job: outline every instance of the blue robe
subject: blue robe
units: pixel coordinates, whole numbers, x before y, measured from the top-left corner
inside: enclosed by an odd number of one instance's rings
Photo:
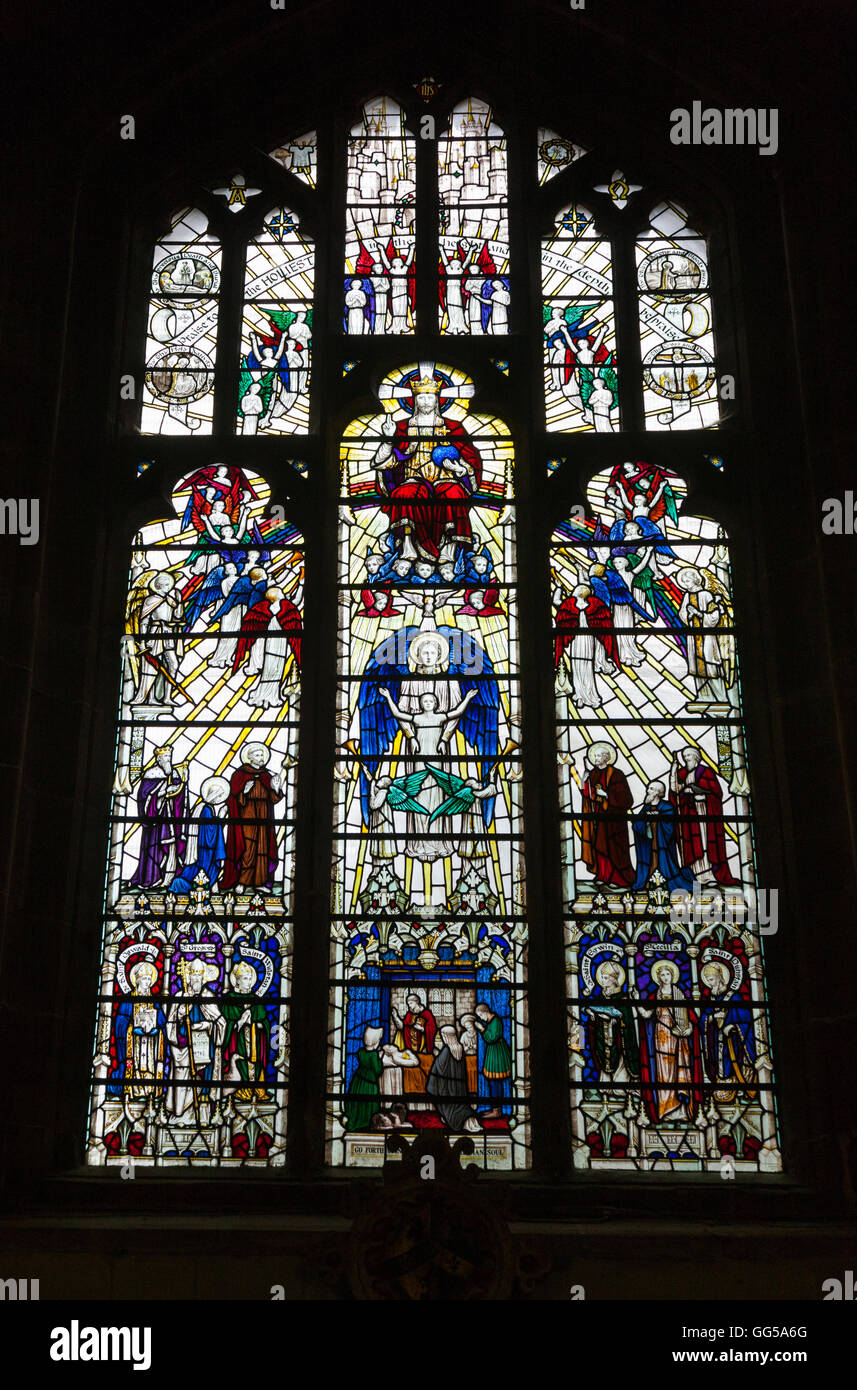
[[[140,1081],[134,1072],[132,1061],[130,1070],[126,1072],[129,1060],[128,1053],[129,1038],[159,1035],[164,1079],[168,1075],[170,1054],[166,1033],[166,1018],[160,1005],[152,1002],[156,1017],[155,1028],[146,1032],[140,1027],[133,1027],[134,1008],[142,1000],[126,997],[117,1009],[114,1025],[114,1034],[116,1065],[110,1073],[110,1083],[106,1088],[106,1094],[121,1097],[127,1089]],[[157,1094],[158,1086],[152,1083],[151,1090],[153,1095]]]
[[[694,884],[693,874],[679,865],[676,842],[676,809],[668,800],[661,800],[654,809],[657,815],[651,816],[652,807],[646,807],[645,812],[636,815],[632,822],[637,860],[636,878],[631,886],[634,891],[645,888],[654,869],[658,868],[669,888],[692,891]]]
[[[168,891],[175,893],[189,893],[197,874],[201,872],[208,880],[209,886],[213,889],[220,875],[226,854],[225,839],[222,824],[211,807],[205,804],[201,811],[198,832],[197,857],[194,864],[184,866],[172,882]]]

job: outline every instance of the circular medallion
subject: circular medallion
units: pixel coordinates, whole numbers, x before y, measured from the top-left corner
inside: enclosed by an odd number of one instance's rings
[[[209,257],[184,249],[158,262],[152,274],[152,293],[190,299],[216,294],[219,288],[220,276],[217,268]]]
[[[660,249],[645,258],[638,268],[638,286],[642,291],[652,293],[679,291],[689,292],[708,288],[708,270],[702,258],[689,250],[676,250],[670,247]]]
[[[714,364],[709,355],[696,345],[671,343],[659,345],[649,351],[643,359],[645,386],[660,396],[674,400],[688,400],[703,394],[714,376]]]
[[[214,365],[207,356],[198,350],[164,350],[147,364],[146,383],[154,395],[165,400],[179,402],[190,402],[200,398],[212,389]]]
[[[575,146],[569,142],[558,137],[554,137],[543,142],[539,149],[539,157],[543,163],[553,168],[561,168],[574,161],[575,155]]]

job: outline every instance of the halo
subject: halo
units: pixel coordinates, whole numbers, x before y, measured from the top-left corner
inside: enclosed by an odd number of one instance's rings
[[[615,763],[617,755],[616,749],[608,743],[603,741],[598,741],[591,744],[588,748],[586,756],[592,764],[592,754],[603,749],[607,751],[609,755],[608,760],[608,765]]]
[[[228,780],[220,776],[211,776],[202,783],[200,794],[203,801],[207,804],[212,806],[221,805],[227,800],[230,793],[230,788]]]
[[[252,962],[243,957],[239,957],[234,963],[230,972],[230,981],[234,982],[234,978],[236,971],[240,968],[245,968],[251,971],[254,978],[254,985],[251,992],[256,992],[260,982],[258,970]]]
[[[422,659],[421,654],[423,648],[429,643],[440,650],[440,655],[437,663],[429,663],[439,665],[446,668],[449,662],[450,646],[448,639],[437,629],[428,629],[415,635],[410,644],[408,656],[410,664],[416,667],[426,664]]]
[[[656,974],[663,966],[668,967],[673,985],[680,979],[680,970],[677,964],[673,960],[666,958],[659,958],[652,962],[650,969],[650,978],[654,981],[656,978]]]
[[[726,977],[724,992],[728,991],[733,983],[733,973],[731,968],[726,962],[719,958],[714,958],[704,962],[700,968],[700,978],[704,984],[708,984],[705,973],[713,967],[725,973]]]
[[[271,753],[267,745],[257,742],[252,742],[244,745],[241,751],[242,760],[245,761],[248,755],[260,752],[264,754],[264,759],[263,766],[267,764],[270,760]]]
[[[693,566],[686,566],[678,571],[676,575],[676,580],[680,587],[688,591],[693,584],[696,588],[705,588],[703,577],[699,569]]]
[[[157,979],[157,967],[154,962],[148,959],[144,959],[135,963],[128,973],[128,976],[135,991],[137,990],[137,977],[140,971],[144,969]]]
[[[600,985],[603,983],[601,977],[605,968],[609,967],[613,970],[618,972],[620,988],[626,981],[627,975],[624,967],[619,961],[612,957],[600,961],[593,972],[593,976],[596,982]]]

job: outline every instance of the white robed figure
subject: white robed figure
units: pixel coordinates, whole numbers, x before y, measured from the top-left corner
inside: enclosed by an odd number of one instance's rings
[[[222,1043],[226,1025],[215,996],[207,984],[218,977],[219,972],[216,964],[194,957],[180,966],[185,997],[171,1002],[167,1012],[167,1036],[171,1046],[172,1064],[172,1085],[168,1088],[166,1109],[177,1118],[186,1117],[189,1110],[199,1124],[202,1104],[209,1096],[210,1084],[192,1084],[220,1082],[222,1070]]]
[[[479,800],[484,835],[493,822],[496,793],[493,776],[499,747],[499,692],[488,655],[480,648],[467,664],[449,659],[454,630],[436,628],[426,595],[426,612],[421,629],[405,629],[382,642],[367,663],[359,697],[361,754],[365,764],[361,773],[362,818],[372,840],[385,841],[385,827],[378,817],[380,797],[386,791],[384,809],[406,815],[404,845],[400,839],[398,852],[423,865],[423,886],[427,896],[433,892],[434,866],[456,854],[461,855],[465,828],[460,818]],[[392,755],[398,772],[388,788],[372,783],[388,766]],[[404,732],[406,747],[393,756],[394,740]],[[474,666],[481,672],[478,680],[473,679]]]
[[[411,713],[395,703],[387,689],[382,688],[380,693],[386,700],[391,712],[421,757],[420,764],[408,762],[406,775],[423,769],[426,760],[442,757],[444,746],[451,737],[468,705],[476,696],[476,690],[470,690],[456,706],[445,711],[439,710],[439,699],[434,690],[423,692],[419,697],[419,712]],[[407,838],[405,852],[407,856],[429,864],[455,853],[456,842],[444,839],[425,839],[430,835],[442,833],[450,818],[443,815],[430,824],[431,815],[448,799],[446,791],[433,780],[427,780],[420,793],[419,804],[425,807],[426,815],[407,812]]]

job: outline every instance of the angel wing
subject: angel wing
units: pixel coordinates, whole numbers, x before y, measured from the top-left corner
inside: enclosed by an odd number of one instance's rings
[[[233,675],[237,672],[244,660],[250,653],[256,641],[263,633],[267,633],[271,619],[271,606],[269,600],[264,599],[253,607],[248,609],[244,616],[241,629],[242,634],[237,644],[232,670]]]
[[[256,587],[247,575],[240,575],[236,581],[229,593],[211,618],[210,625],[221,621],[237,604],[244,604],[251,605],[254,589],[258,588],[258,599],[264,598],[265,582]]]
[[[368,825],[370,809],[368,796],[370,782],[376,776],[381,759],[393,742],[398,726],[380,690],[387,687],[395,703],[399,699],[402,679],[409,675],[408,663],[395,660],[396,655],[407,652],[411,639],[420,629],[412,626],[403,629],[393,638],[386,638],[375,650],[369,658],[364,669],[358,700],[360,731],[360,747],[362,760],[360,782],[363,822]]]
[[[301,663],[301,645],[302,617],[299,608],[289,599],[285,597],[280,602],[279,609],[276,616],[281,629],[285,634],[299,670]]]
[[[430,765],[427,770],[433,774],[437,783],[447,794],[446,800],[434,810],[429,819],[429,825],[441,816],[454,815],[467,810],[476,798],[472,788],[468,786],[465,780],[456,775]]]
[[[150,591],[150,583],[160,571],[153,569],[146,569],[137,575],[129,590],[126,606],[125,625],[126,633],[131,640],[127,643],[127,651],[129,662],[135,685],[139,683],[141,650],[139,642],[141,631],[141,619],[143,606]]]
[[[205,579],[202,585],[190,594],[185,613],[185,625],[187,630],[191,630],[206,608],[213,606],[222,596],[223,567],[216,567]]]
[[[424,815],[426,808],[415,799],[417,794],[421,789],[429,770],[424,767],[405,777],[393,782],[387,794],[387,801],[390,807],[395,810],[405,810]]]
[[[477,778],[484,785],[495,771],[499,755],[499,687],[494,675],[493,664],[482,647],[475,643],[475,653],[469,654],[467,662],[449,662],[449,675],[457,679],[463,697],[473,689],[477,697],[470,702],[459,723],[459,728],[467,742],[479,755]],[[496,797],[491,796],[482,801],[482,815],[487,828],[492,822]],[[454,628],[442,626],[438,630],[450,640],[452,651],[456,650],[455,642],[460,641],[460,632]],[[474,678],[474,656],[478,656],[482,674]]]
[[[717,597],[725,613],[725,626],[734,627],[734,611],[729,590],[714,572],[706,568],[701,568],[700,572],[704,579],[707,590]],[[718,641],[725,660],[725,682],[727,689],[734,685],[736,677],[736,656],[735,639],[733,633],[718,633]]]

